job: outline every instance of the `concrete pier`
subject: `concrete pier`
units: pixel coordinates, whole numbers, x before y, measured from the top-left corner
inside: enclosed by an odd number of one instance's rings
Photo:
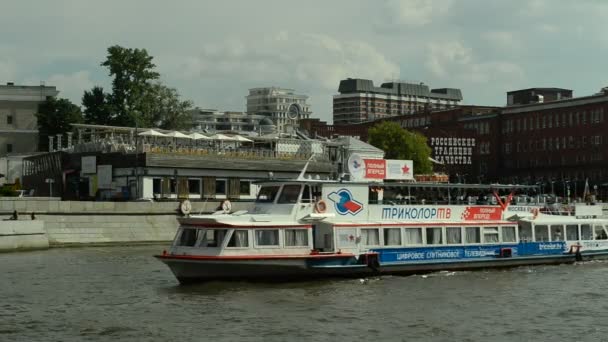
[[[4,252],[26,250],[45,249],[49,249],[49,240],[46,232],[44,228],[44,222],[37,220],[30,221],[8,220],[0,221],[0,252]]]
[[[26,240],[35,238],[16,238],[18,233],[43,232],[48,246],[53,247],[76,245],[95,245],[170,242],[174,238],[178,225],[177,218],[182,216],[178,208],[179,202],[107,202],[61,201],[57,199],[0,198],[0,219],[8,219],[15,209],[18,213],[19,221],[0,221],[4,223],[5,235],[0,232],[0,246],[16,246],[14,240]],[[208,201],[206,202],[192,202],[192,213],[206,213],[215,211],[219,205],[220,201]],[[232,202],[232,210],[246,210],[252,207],[252,202]],[[12,232],[10,227],[19,227],[18,232]],[[26,226],[37,227],[30,231]],[[33,212],[36,219],[30,219]],[[39,242],[30,242],[37,246]]]

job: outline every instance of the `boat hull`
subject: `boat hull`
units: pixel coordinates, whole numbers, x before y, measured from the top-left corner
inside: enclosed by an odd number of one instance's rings
[[[514,267],[534,265],[564,264],[576,262],[576,257],[572,254],[561,255],[503,258],[487,258],[475,260],[457,261],[452,260],[448,261],[439,260],[430,262],[417,262],[393,264],[359,264],[346,258],[336,263],[336,259],[330,262],[320,259],[279,259],[257,260],[210,260],[190,259],[181,257],[177,258],[170,256],[156,256],[168,266],[181,284],[220,280],[253,281],[278,281],[309,280],[322,278],[357,277],[364,277],[378,275],[405,275],[420,274],[438,271],[456,271]]]

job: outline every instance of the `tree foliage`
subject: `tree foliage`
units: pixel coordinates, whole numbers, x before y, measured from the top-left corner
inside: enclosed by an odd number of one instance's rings
[[[181,100],[177,90],[166,86],[158,81],[159,75],[155,70],[153,59],[145,49],[131,49],[116,45],[108,48],[108,54],[105,61],[100,64],[108,69],[112,79],[112,93],[104,93],[102,87],[95,87],[90,91],[85,91],[82,101],[85,111],[85,122],[93,124],[123,126],[156,127],[166,129],[182,129],[189,128],[191,121],[188,111],[192,108],[192,102]]]
[[[116,125],[127,126],[134,126],[136,123],[140,125],[144,124],[142,114],[147,108],[147,100],[152,87],[152,81],[157,80],[160,76],[158,72],[154,71],[155,65],[152,61],[153,57],[149,55],[145,49],[136,49],[126,48],[116,45],[108,48],[108,54],[105,61],[100,64],[109,69],[109,75],[113,77],[112,86],[112,93],[109,97],[111,106],[115,116],[114,120]]]
[[[399,124],[393,122],[385,121],[376,125],[369,130],[369,143],[374,146],[385,151],[385,159],[413,160],[415,174],[427,174],[432,172],[432,165],[430,160],[431,150],[428,146],[426,137],[420,133],[408,131],[401,128]]]
[[[176,89],[165,86],[160,83],[156,83],[152,87],[149,93],[149,97],[147,102],[149,107],[144,118],[148,125],[169,130],[190,128],[192,121],[191,116],[188,112],[193,106],[192,101],[182,101]]]
[[[65,134],[72,131],[71,123],[83,123],[81,108],[66,99],[50,97],[44,102],[39,105],[38,111],[36,114],[39,132],[39,151],[48,151],[48,137],[58,134]],[[67,139],[64,137],[63,142]]]
[[[109,102],[109,95],[104,92],[102,87],[96,86],[90,90],[92,91],[85,91],[82,100],[84,118],[84,122],[88,124],[111,125],[115,124],[111,106]]]

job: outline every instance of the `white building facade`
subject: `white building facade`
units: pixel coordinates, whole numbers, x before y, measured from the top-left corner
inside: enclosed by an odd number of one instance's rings
[[[5,85],[0,85],[0,157],[4,157],[10,154],[25,154],[37,151],[38,139],[38,129],[36,115],[39,104],[43,103],[48,97],[55,97],[59,93],[55,87],[39,86],[21,86],[8,83]]]
[[[308,119],[311,113],[310,106],[307,102],[309,96],[305,95],[295,94],[296,90],[276,87],[266,87],[264,88],[255,88],[249,89],[249,94],[246,98],[247,102],[247,113],[251,115],[261,115],[270,118],[277,127],[278,132],[287,132],[295,127],[298,127],[300,119]]]

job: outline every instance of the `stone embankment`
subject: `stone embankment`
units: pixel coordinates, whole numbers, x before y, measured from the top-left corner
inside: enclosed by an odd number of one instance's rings
[[[0,251],[6,251],[76,245],[93,245],[168,242],[172,240],[178,226],[177,218],[182,216],[178,202],[106,202],[62,201],[58,199],[40,198],[0,198]],[[192,213],[206,213],[215,211],[219,205],[218,201],[192,202]],[[232,202],[232,210],[247,210],[252,206],[252,202]],[[16,210],[18,220],[8,220]]]

